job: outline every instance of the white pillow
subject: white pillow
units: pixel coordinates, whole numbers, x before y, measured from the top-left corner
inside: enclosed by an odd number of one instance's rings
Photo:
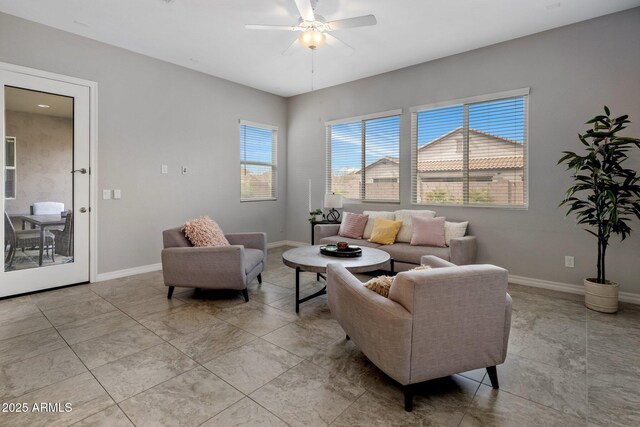
[[[363,233],[363,239],[367,239],[371,238],[372,232],[374,226],[375,218],[380,218],[390,220],[395,220],[395,212],[377,211],[365,211],[362,213],[369,216],[369,217]]]
[[[396,238],[396,242],[404,242],[409,243],[411,240],[413,232],[412,223],[412,216],[419,216],[423,217],[434,218],[436,214],[436,211],[424,210],[399,210],[395,212],[395,220],[404,222]]]
[[[468,221],[460,222],[458,223],[445,221],[445,244],[450,247],[450,239],[455,238],[463,237],[466,235],[466,231],[468,226]]]

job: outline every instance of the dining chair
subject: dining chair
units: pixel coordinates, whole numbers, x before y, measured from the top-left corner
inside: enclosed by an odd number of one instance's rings
[[[55,252],[60,255],[67,257],[73,257],[73,214],[74,213],[70,212],[66,215],[64,228],[62,230],[52,229],[51,232],[55,238]]]
[[[9,246],[9,250],[6,252],[6,244],[5,247],[6,254],[5,259],[5,267],[8,268],[12,267],[16,250],[21,249],[34,248],[39,248],[41,243],[40,238],[40,232],[37,230],[20,230],[16,231],[6,211],[4,212],[5,224],[5,239]],[[44,243],[45,247],[52,247],[51,259],[55,262],[54,254],[55,250],[55,239],[53,234],[49,231],[45,231],[44,238]]]
[[[64,203],[58,202],[35,202],[31,207],[31,213],[34,215],[46,215],[61,214],[65,210]]]

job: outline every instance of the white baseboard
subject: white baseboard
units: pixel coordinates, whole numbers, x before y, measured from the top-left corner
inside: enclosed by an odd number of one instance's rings
[[[267,244],[267,248],[270,249],[286,246],[300,247],[305,246],[309,246],[309,244],[307,243],[294,241],[286,240],[282,240],[284,241],[280,241],[272,242]]]
[[[96,282],[98,282],[120,278],[129,276],[151,272],[158,271],[162,269],[162,264],[160,263],[148,265],[115,271],[104,273],[98,273],[96,277]]]
[[[509,275],[509,282],[516,284],[534,287],[575,294],[584,295],[584,286],[565,283],[525,277],[513,275]],[[627,292],[619,292],[619,301],[636,304],[640,304],[640,294]]]

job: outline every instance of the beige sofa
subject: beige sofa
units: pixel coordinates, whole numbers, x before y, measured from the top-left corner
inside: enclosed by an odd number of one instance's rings
[[[413,384],[479,368],[486,368],[493,387],[498,388],[496,365],[503,363],[506,357],[511,320],[511,298],[507,292],[507,270],[491,265],[457,266],[433,256],[425,256],[422,262],[435,268],[398,273],[391,286],[388,298],[383,297],[363,286],[361,282],[338,263],[330,263],[327,268],[327,282],[328,304],[334,317],[357,346],[378,368],[405,387],[405,410],[412,410]]]
[[[390,245],[382,245],[368,241],[373,225],[374,218],[371,214],[363,239],[354,239],[342,237],[338,235],[340,224],[315,224],[314,229],[314,245],[323,244],[334,244],[340,241],[344,241],[350,244],[376,248],[389,253],[392,260],[391,270],[396,272],[410,270],[420,264],[421,257],[427,255],[433,255],[457,265],[473,264],[476,260],[476,237],[470,236],[451,238],[449,247],[417,246],[410,246],[411,232],[404,224],[394,244]],[[403,210],[395,212],[398,219],[410,217],[411,213],[427,213],[435,215],[435,212],[422,210],[418,211]],[[370,212],[374,215],[382,212]],[[392,216],[395,213],[389,212]]]

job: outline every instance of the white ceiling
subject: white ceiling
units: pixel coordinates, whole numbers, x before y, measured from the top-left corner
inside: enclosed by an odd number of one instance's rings
[[[290,96],[310,91],[312,87],[311,70],[311,51],[301,49],[291,56],[282,56],[283,52],[295,38],[297,33],[282,31],[258,31],[245,29],[244,24],[295,25],[299,15],[293,0],[0,0],[0,11],[87,37],[282,96]],[[329,21],[374,13],[378,21],[376,26],[340,30],[332,33],[356,49],[349,57],[328,45],[315,51],[314,89],[320,89],[466,51],[634,7],[640,6],[640,0],[319,0],[316,11]]]
[[[73,118],[73,98],[65,96],[12,87],[5,87],[5,110],[52,116],[64,118]],[[48,108],[39,107],[39,105],[48,105]]]

